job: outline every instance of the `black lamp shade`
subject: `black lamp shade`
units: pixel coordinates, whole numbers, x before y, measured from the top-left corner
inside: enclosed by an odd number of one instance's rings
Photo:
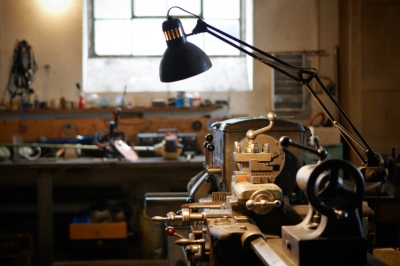
[[[206,71],[211,68],[212,64],[207,55],[197,46],[187,41],[182,25],[179,19],[174,19],[170,18],[163,22],[163,29],[167,44],[168,47],[164,53],[160,63],[159,73],[161,82],[172,82],[182,80],[197,75]]]

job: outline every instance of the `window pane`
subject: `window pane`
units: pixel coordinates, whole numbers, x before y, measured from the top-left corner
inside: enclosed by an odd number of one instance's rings
[[[144,0],[93,0],[94,18],[93,24],[94,28],[94,43],[96,55],[111,55],[160,56],[164,53],[166,46],[165,40],[161,29],[163,21],[165,20],[169,8],[176,6],[184,9],[196,15],[201,15],[203,11],[205,21],[211,25],[240,39],[240,0],[219,0],[215,1],[207,0]],[[206,33],[189,36],[188,40],[202,49],[209,55],[217,56],[220,55],[240,55],[240,51],[232,47],[220,40]],[[190,17],[181,19],[186,34],[190,34],[195,26],[198,19],[178,8],[173,8],[169,14],[175,17]],[[132,9],[134,13],[134,19],[131,14]],[[200,6],[203,2],[203,8]]]
[[[94,18],[131,18],[131,0],[94,0]]]
[[[94,39],[95,43],[95,53],[98,55],[131,55],[131,20],[98,20],[94,22],[95,31],[95,35]]]
[[[151,0],[153,1],[145,0],[134,0],[134,16],[159,16],[166,17],[168,11],[171,7],[176,6],[180,7],[194,14],[199,15],[200,13],[200,0]],[[191,15],[177,8],[173,8],[169,14],[173,16],[189,16]]]
[[[207,34],[205,38],[205,52],[209,55],[239,55],[240,51],[226,43],[211,35]],[[239,28],[239,20],[210,20],[206,22],[212,26],[236,38],[240,39]]]
[[[134,16],[164,16],[166,17],[168,9],[166,0],[150,0],[152,1],[146,0],[134,0]]]
[[[240,17],[240,0],[217,0],[219,1],[211,0],[203,0],[203,4],[204,18],[207,19],[239,19]]]
[[[132,47],[133,55],[162,55],[167,47],[165,39],[163,34],[162,27],[162,23],[165,19],[135,19],[132,23]]]

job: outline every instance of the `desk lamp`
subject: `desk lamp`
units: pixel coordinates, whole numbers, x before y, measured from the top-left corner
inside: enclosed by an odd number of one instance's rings
[[[163,23],[162,27],[167,44],[168,47],[164,53],[160,65],[160,78],[162,82],[173,82],[188,78],[204,72],[211,68],[212,64],[208,56],[197,46],[187,41],[185,32],[184,31],[180,19],[174,19],[168,15],[168,20]]]
[[[173,82],[191,77],[206,71],[211,68],[212,65],[208,57],[201,49],[187,41],[187,37],[201,33],[208,33],[233,47],[276,70],[307,87],[308,90],[320,106],[348,144],[356,154],[363,164],[359,168],[367,182],[380,182],[385,180],[387,176],[387,171],[384,166],[384,161],[381,155],[374,153],[366,141],[359,132],[343,110],[319,78],[317,69],[311,68],[301,68],[293,66],[265,52],[206,23],[199,17],[179,7],[175,6],[169,9],[167,13],[167,20],[163,22],[162,26],[168,48],[165,52],[160,63],[159,73],[161,82]],[[327,95],[355,133],[358,139],[352,135],[335,119],[309,84],[314,78]],[[182,24],[178,18],[173,18],[168,14],[172,8],[177,8],[198,18],[197,23],[191,34],[185,34]],[[363,153],[358,150],[362,149]]]

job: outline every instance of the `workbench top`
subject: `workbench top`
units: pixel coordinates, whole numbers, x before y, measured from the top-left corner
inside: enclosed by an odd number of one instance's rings
[[[90,167],[103,168],[132,168],[139,169],[137,168],[162,167],[189,167],[198,166],[205,162],[205,155],[199,155],[188,161],[185,157],[179,157],[175,160],[168,160],[161,157],[140,157],[137,161],[133,162],[127,160],[123,158],[122,159],[112,158],[93,158],[85,157],[69,159],[62,159],[40,158],[34,161],[30,161],[25,159],[20,159],[15,161],[11,160],[0,162],[0,169],[5,168],[9,169],[13,168],[17,169],[22,167],[34,169],[69,168],[86,168]]]

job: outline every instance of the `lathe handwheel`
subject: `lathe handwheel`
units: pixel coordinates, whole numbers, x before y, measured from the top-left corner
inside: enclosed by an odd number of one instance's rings
[[[365,189],[365,183],[361,173],[355,165],[347,161],[339,159],[333,159],[324,161],[315,167],[310,176],[307,183],[307,195],[310,203],[317,211],[326,216],[331,217],[338,217],[338,214],[346,214],[354,210],[359,207],[364,195]],[[355,186],[352,192],[344,187],[343,182],[339,182],[339,172],[341,169],[351,177],[352,177]],[[318,178],[325,172],[329,178],[329,179],[325,187],[321,189],[318,184]],[[340,197],[346,201],[345,205],[338,207],[328,203],[333,201]]]

